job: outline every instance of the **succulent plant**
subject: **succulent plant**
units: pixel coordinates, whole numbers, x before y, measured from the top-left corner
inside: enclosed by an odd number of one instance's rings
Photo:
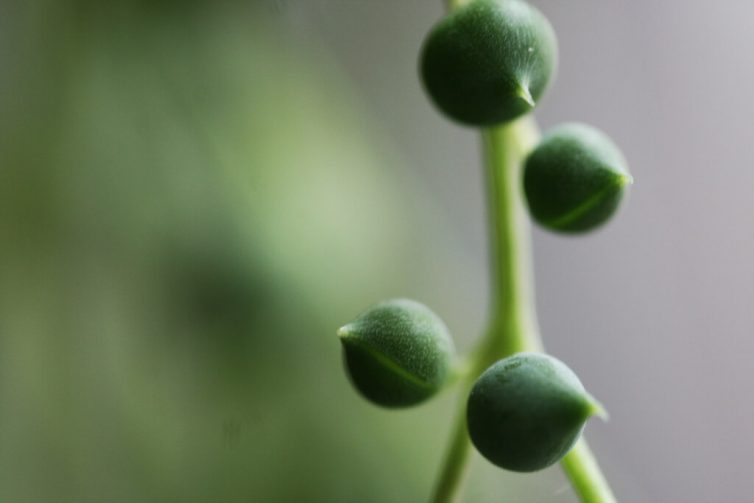
[[[387,407],[403,407],[418,404],[431,397],[443,386],[449,370],[453,351],[453,344],[447,328],[441,319],[423,304],[408,299],[395,299],[376,304],[337,331],[343,346],[345,364],[354,385],[364,397],[379,405]]]
[[[560,460],[570,449],[580,436],[587,419],[593,415],[604,415],[602,407],[585,390],[577,376],[562,362],[548,355],[531,353],[520,353],[501,360],[489,367],[477,380],[468,396],[467,419],[470,436],[477,450],[496,466],[513,471],[530,472],[545,468]]]
[[[542,139],[530,115],[554,76],[557,63],[557,42],[551,26],[543,14],[523,0],[447,0],[450,12],[429,31],[420,55],[420,73],[429,98],[451,120],[481,129],[488,177],[493,296],[490,322],[484,337],[470,353],[451,366],[452,343],[443,322],[427,308],[411,301],[399,300],[376,305],[338,331],[344,345],[346,366],[356,388],[368,399],[387,408],[418,404],[453,382],[461,382],[465,392],[432,499],[434,503],[458,502],[472,443],[485,458],[501,468],[522,472],[537,471],[560,461],[583,503],[616,503],[614,496],[581,434],[588,417],[604,414],[602,407],[588,394],[575,374],[562,362],[544,353],[537,328],[529,254],[529,215],[542,226],[555,231],[576,233],[591,230],[606,222],[615,212],[632,180],[622,154],[609,138],[590,126],[573,123],[558,127]]]
[[[549,21],[533,6],[521,0],[475,0],[446,16],[430,32],[424,44],[421,57],[421,73],[426,90],[439,109],[455,121],[474,126],[490,126],[507,122],[531,111],[544,93],[555,71],[557,59],[557,42]]]
[[[532,217],[542,226],[554,231],[575,233],[588,231],[596,228],[608,221],[618,208],[628,188],[633,182],[624,158],[617,146],[605,135],[596,129],[587,125],[573,123],[560,126],[548,133],[526,160],[524,175],[524,189]]]

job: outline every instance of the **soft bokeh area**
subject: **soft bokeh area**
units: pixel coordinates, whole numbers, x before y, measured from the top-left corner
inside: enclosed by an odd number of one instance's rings
[[[45,5],[5,5],[3,51],[0,217],[2,281],[0,312],[0,499],[11,502],[417,501],[429,487],[446,421],[433,421],[443,403],[395,416],[369,406],[355,395],[344,376],[335,328],[377,298],[437,291],[460,275],[442,221],[436,217],[429,197],[359,100],[345,74],[316,39],[299,32],[268,6],[133,2],[114,6],[84,2],[50,2]],[[447,311],[461,311],[445,296]]]
[[[42,0],[31,2],[0,1],[0,501],[17,503],[76,502],[425,502],[445,448],[456,398],[451,391],[418,408],[397,412],[374,408],[353,392],[343,371],[335,329],[376,300],[399,296],[420,299],[444,317],[461,349],[469,348],[485,323],[487,295],[484,203],[476,134],[442,119],[423,95],[415,67],[421,40],[442,11],[441,0],[136,1]],[[623,148],[636,181],[624,211],[605,229],[578,240],[534,231],[538,302],[545,345],[573,368],[612,414],[609,423],[590,422],[586,432],[620,500],[671,503],[748,501],[754,437],[751,385],[754,381],[754,246],[751,153],[754,143],[754,60],[749,53],[754,7],[742,1],[618,2],[538,0],[561,38],[560,77],[537,113],[543,127],[578,119],[605,129]],[[502,472],[475,456],[466,499],[469,503],[576,502],[558,466],[530,476]]]

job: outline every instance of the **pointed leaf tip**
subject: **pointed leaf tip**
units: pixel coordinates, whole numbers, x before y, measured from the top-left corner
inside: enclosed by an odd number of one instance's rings
[[[620,184],[623,188],[623,186],[628,186],[633,185],[634,181],[634,178],[629,174],[625,174],[620,177]]]
[[[351,335],[350,328],[349,330],[349,325],[344,325],[337,330],[336,334],[341,340],[344,339],[350,335]]]
[[[602,404],[598,401],[591,395],[587,394],[587,417],[597,416],[605,422],[609,421],[609,414]]]
[[[524,85],[519,85],[516,93],[518,97],[528,104],[532,108],[536,108],[536,103],[528,87]]]

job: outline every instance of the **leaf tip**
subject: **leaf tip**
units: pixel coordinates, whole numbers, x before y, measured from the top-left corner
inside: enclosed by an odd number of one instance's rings
[[[536,103],[529,89],[528,85],[519,84],[516,91],[516,95],[522,100],[531,108],[535,108]]]

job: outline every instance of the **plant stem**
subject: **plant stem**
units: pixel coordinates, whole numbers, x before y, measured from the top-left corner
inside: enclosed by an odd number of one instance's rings
[[[530,220],[523,200],[522,181],[522,160],[538,141],[539,134],[531,118],[526,117],[509,124],[483,131],[482,136],[484,148],[488,191],[488,214],[490,233],[490,250],[492,286],[492,305],[490,327],[482,346],[482,351],[487,357],[482,356],[484,368],[497,359],[522,351],[542,351],[535,311],[530,239]]]
[[[618,503],[601,471],[593,454],[585,441],[582,437],[563,459],[561,465],[580,499],[584,503]]]
[[[468,467],[471,450],[471,443],[468,435],[465,408],[465,398],[470,391],[473,383],[468,377],[475,373],[471,372],[466,377],[461,392],[461,399],[451,435],[449,447],[431,501],[435,503],[454,503],[459,501]]]
[[[536,351],[541,350],[534,307],[533,284],[530,260],[529,223],[520,188],[521,180],[521,159],[537,141],[538,133],[530,118],[522,120],[484,131],[482,136],[487,178],[490,234],[490,260],[493,273],[491,315],[487,333],[471,356],[469,370],[465,377],[451,441],[432,501],[436,503],[453,503],[459,501],[463,482],[471,452],[471,445],[466,426],[466,397],[478,376],[490,365],[501,358],[522,351]]]
[[[520,351],[542,351],[535,308],[530,243],[530,221],[523,201],[522,178],[523,159],[539,140],[539,132],[532,118],[525,117],[511,123],[482,131],[487,176],[492,288],[491,316],[487,333],[470,357],[467,373],[464,377],[462,391],[450,444],[432,501],[436,503],[454,503],[459,501],[471,451],[471,444],[466,427],[466,397],[478,376],[495,361]],[[563,460],[562,466],[583,503],[615,503],[615,499],[586,443],[582,438]]]

